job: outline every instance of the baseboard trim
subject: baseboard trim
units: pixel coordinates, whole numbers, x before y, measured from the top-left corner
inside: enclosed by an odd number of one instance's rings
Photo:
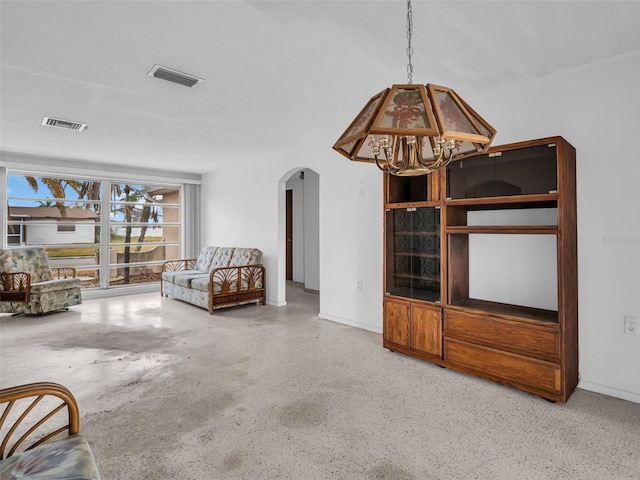
[[[159,282],[154,283],[144,284],[137,284],[122,286],[111,287],[106,289],[96,288],[97,289],[82,290],[82,299],[87,300],[122,296],[147,293],[156,293],[159,297],[161,296]]]
[[[277,302],[279,301],[272,301],[267,299],[266,304],[272,306],[280,307],[282,306],[286,306],[288,303],[285,301]]]
[[[583,380],[579,381],[578,388],[602,394],[640,404],[640,394],[609,386]]]
[[[382,334],[382,328],[375,327],[371,325],[353,321],[331,315],[320,312],[318,315],[319,318],[324,319],[338,323],[369,331],[380,334]]]

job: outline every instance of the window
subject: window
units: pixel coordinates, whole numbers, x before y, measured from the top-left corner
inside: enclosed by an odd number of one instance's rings
[[[148,185],[125,183],[110,183],[111,198],[109,210],[110,214],[109,228],[110,232],[109,250],[115,254],[110,255],[109,268],[117,274],[110,276],[109,285],[118,285],[159,281],[162,271],[162,265],[165,260],[180,258],[180,188],[157,185]]]
[[[181,248],[180,240],[181,188],[176,186],[138,184],[108,181],[104,179],[26,175],[8,172],[8,190],[7,245],[45,245],[52,266],[75,267],[84,288],[106,288],[159,281],[163,261],[180,258]]]
[[[8,225],[7,242],[8,246],[15,246],[23,244],[23,230],[20,218],[16,218],[13,220],[17,223],[11,223]]]

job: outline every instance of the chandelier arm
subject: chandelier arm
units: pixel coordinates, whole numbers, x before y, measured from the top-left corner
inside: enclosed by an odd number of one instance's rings
[[[437,157],[432,162],[428,162],[424,160],[420,152],[417,158],[420,165],[429,170],[431,170],[427,174],[446,167],[452,161],[453,155],[453,149],[446,149],[449,150],[448,158],[443,161],[444,155],[444,149],[442,149]]]
[[[382,171],[385,172],[388,170],[384,168],[380,165],[380,162],[378,157],[377,155],[373,158],[375,158],[375,163],[378,168]],[[387,165],[388,167],[388,164]]]
[[[453,149],[450,149],[449,152],[449,156],[445,163],[442,166],[442,168],[446,167],[452,160],[453,154]]]
[[[422,155],[422,151],[421,148],[418,157],[418,162],[424,167],[433,171],[437,170],[442,159],[443,155],[443,149],[441,149],[438,155],[434,157],[434,161],[430,162],[425,161]]]

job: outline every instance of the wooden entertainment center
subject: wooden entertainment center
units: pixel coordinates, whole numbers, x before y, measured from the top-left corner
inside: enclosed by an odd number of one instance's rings
[[[384,175],[385,228],[384,241],[384,306],[383,343],[385,348],[520,389],[552,401],[566,402],[578,383],[578,337],[577,254],[575,149],[560,136],[493,147],[487,153],[452,162],[446,169],[418,177]]]

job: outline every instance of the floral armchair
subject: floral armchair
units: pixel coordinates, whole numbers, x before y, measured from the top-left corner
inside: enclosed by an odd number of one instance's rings
[[[0,313],[27,314],[38,315],[67,308],[82,303],[80,279],[75,278],[75,268],[50,268],[46,251],[43,247],[35,246],[0,248]]]

